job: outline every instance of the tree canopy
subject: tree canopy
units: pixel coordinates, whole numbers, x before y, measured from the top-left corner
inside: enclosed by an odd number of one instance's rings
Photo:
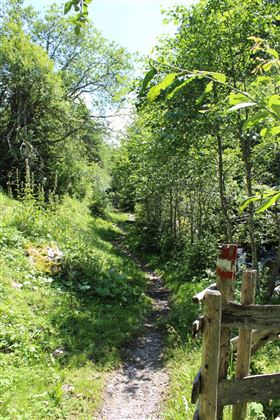
[[[278,155],[279,143],[278,137],[279,65],[279,10],[276,3],[261,1],[201,1],[189,9],[179,5],[168,12],[168,18],[176,23],[179,28],[174,38],[168,38],[157,46],[154,56],[149,62],[145,78],[139,82],[137,110],[133,127],[126,133],[116,166],[115,181],[121,205],[134,203],[142,229],[149,238],[148,243],[162,252],[170,252],[181,259],[181,253],[186,254],[184,265],[188,268],[189,248],[191,244],[195,256],[203,252],[206,262],[211,252],[211,245],[223,241],[236,241],[246,247],[251,256],[253,266],[258,269],[259,249],[261,244],[270,243],[277,235],[277,211],[272,211],[269,217],[254,214],[254,200],[248,201],[245,213],[240,213],[239,208],[242,201],[255,193],[279,184],[279,174],[275,170],[272,155]],[[128,201],[123,200],[128,195]]]
[[[106,135],[107,125],[103,117],[109,108],[117,108],[126,90],[132,68],[132,62],[128,53],[121,47],[104,39],[92,24],[88,23],[87,32],[77,35],[73,30],[73,22],[63,15],[63,10],[55,5],[51,6],[43,16],[30,7],[25,7],[21,0],[11,1],[3,11],[1,21],[1,45],[0,50],[1,96],[1,147],[4,152],[4,156],[0,163],[0,180],[2,187],[6,188],[7,182],[15,189],[17,183],[24,180],[25,164],[27,158],[37,184],[48,190],[56,183],[58,192],[85,195],[88,177],[95,179],[94,171],[101,158],[100,148]]]

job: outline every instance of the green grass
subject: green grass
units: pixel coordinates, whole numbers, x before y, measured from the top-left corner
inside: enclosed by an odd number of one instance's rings
[[[118,250],[112,243],[121,233],[116,223],[125,220],[127,216],[120,214],[109,214],[107,220],[92,217],[86,203],[66,197],[61,204],[41,209],[32,199],[24,202],[17,202],[0,193],[0,298],[0,360],[1,376],[0,381],[1,419],[37,419],[56,418],[91,419],[99,406],[106,373],[120,364],[122,347],[141,327],[143,318],[149,309],[149,301],[145,298],[146,278],[133,263]],[[61,272],[51,277],[49,267],[32,262],[26,253],[27,247],[44,248],[56,245],[63,253]]]

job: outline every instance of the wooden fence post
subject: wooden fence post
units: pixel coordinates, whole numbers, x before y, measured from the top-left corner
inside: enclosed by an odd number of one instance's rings
[[[250,329],[246,329],[246,327],[239,327],[239,338],[237,348],[236,375],[236,379],[241,379],[249,374],[251,351],[252,332]],[[243,274],[241,292],[241,304],[248,305],[253,304],[255,299],[256,281],[256,270],[246,270]],[[233,405],[232,420],[244,420],[246,417],[247,403]]]
[[[234,281],[236,269],[237,245],[233,244],[223,245],[220,249],[217,261],[216,280],[217,288],[222,295],[222,305],[224,306],[229,301],[234,301]],[[219,381],[226,379],[230,355],[230,328],[226,327],[221,328],[220,345],[220,352],[219,375]],[[218,406],[217,419],[222,420],[223,418],[223,406]]]
[[[219,361],[220,339],[221,320],[222,298],[221,294],[217,291],[208,290],[205,294],[203,302],[203,311],[204,315],[203,322],[202,353],[201,387],[199,410],[199,420],[216,420],[217,416],[218,378]]]

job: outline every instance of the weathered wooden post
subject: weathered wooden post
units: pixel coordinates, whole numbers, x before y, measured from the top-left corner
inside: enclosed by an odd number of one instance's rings
[[[236,375],[236,379],[241,379],[249,374],[251,351],[252,331],[243,326],[239,328],[239,337],[237,347]],[[256,270],[246,270],[243,274],[241,292],[241,304],[247,305],[254,304],[255,297],[256,283],[256,279],[257,275]],[[233,406],[233,410],[232,417],[233,420],[244,420],[246,417],[247,403],[241,403]]]
[[[280,337],[280,305],[255,305],[254,300],[257,274],[255,270],[248,270],[244,273],[241,292],[241,303],[234,303],[234,282],[237,251],[237,245],[224,245],[220,251],[217,263],[217,284],[210,286],[194,296],[193,301],[197,303],[204,302],[203,316],[193,323],[193,336],[196,337],[202,330],[202,366],[195,378],[192,390],[191,401],[193,405],[199,399],[193,420],[219,420],[223,418],[223,405],[233,405],[233,420],[244,420],[246,416],[246,404],[250,401],[266,401],[279,398],[280,382],[280,372],[278,373],[248,376],[251,353],[261,346],[271,338]],[[234,327],[239,327],[239,336],[232,340],[238,351],[236,373],[236,379],[227,379],[227,373],[230,350],[230,330]]]
[[[222,295],[222,306],[226,305],[228,301],[234,301],[234,281],[236,269],[237,249],[237,245],[233,244],[228,245],[223,245],[220,250],[217,260],[216,279],[217,288]],[[219,375],[219,381],[226,379],[230,355],[230,328],[226,327],[221,328],[220,347],[220,352]],[[218,407],[217,419],[219,420],[223,419],[223,405]]]
[[[219,360],[220,340],[221,320],[222,298],[220,292],[212,290],[208,290],[205,294],[203,302],[203,325],[202,348],[201,386],[199,410],[199,420],[216,420],[218,403],[217,404],[218,390],[218,380]]]

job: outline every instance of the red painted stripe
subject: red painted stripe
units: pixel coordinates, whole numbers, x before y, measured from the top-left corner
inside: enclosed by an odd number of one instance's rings
[[[237,257],[237,245],[229,244],[231,245],[222,245],[221,250],[220,248],[219,258],[231,261],[235,261]]]
[[[232,280],[234,276],[235,272],[236,271],[224,271],[222,270],[218,267],[217,266],[216,273],[219,277],[223,279],[227,279]]]

